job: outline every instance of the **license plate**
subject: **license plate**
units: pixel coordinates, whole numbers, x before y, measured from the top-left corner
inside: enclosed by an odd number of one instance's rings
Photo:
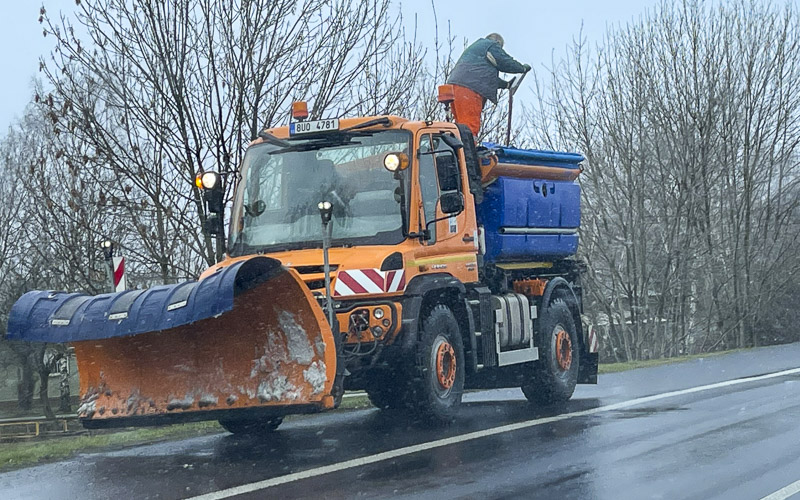
[[[294,136],[295,135],[312,134],[331,131],[339,130],[339,119],[327,119],[325,120],[321,120],[300,122],[290,123],[290,135]]]

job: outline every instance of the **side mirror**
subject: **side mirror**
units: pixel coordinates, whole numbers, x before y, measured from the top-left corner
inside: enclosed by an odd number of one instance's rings
[[[462,212],[464,208],[464,200],[462,194],[457,191],[450,191],[448,192],[442,193],[439,199],[442,212],[445,214],[454,214]]]
[[[464,147],[464,145],[461,140],[454,136],[449,134],[443,134],[440,136],[442,140],[446,144],[451,148],[456,151]]]
[[[459,167],[455,156],[449,151],[444,153],[440,153],[435,156],[437,176],[439,183],[439,187],[442,192],[459,190]]]

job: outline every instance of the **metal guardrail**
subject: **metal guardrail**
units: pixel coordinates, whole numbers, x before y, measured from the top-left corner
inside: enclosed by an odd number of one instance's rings
[[[362,391],[359,391],[355,392],[346,392],[343,396],[343,398],[364,397],[368,396],[367,395],[366,392]]]
[[[39,437],[42,433],[42,424],[49,424],[53,423],[57,424],[60,429],[57,431],[47,431],[50,432],[61,432],[65,433],[69,432],[69,421],[77,419],[77,415],[73,414],[57,415],[54,421],[45,417],[20,417],[16,418],[0,419],[0,439],[14,437]],[[4,429],[16,429],[22,428],[22,432],[3,432]]]

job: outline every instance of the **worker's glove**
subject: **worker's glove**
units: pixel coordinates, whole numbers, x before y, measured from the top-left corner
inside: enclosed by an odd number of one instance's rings
[[[523,67],[525,71],[525,73],[529,72],[531,70],[531,66],[528,64],[524,64]]]

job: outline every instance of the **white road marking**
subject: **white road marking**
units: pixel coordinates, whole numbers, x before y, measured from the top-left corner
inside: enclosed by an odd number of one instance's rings
[[[795,482],[765,497],[760,500],[784,500],[796,494],[800,493],[800,480]]]
[[[773,373],[731,380],[643,397],[590,409],[559,415],[520,422],[405,447],[345,461],[229,488],[194,497],[188,500],[220,500],[265,489],[276,486],[340,471],[372,464],[420,452],[491,436],[561,421],[573,418],[593,415],[621,409],[670,398],[790,375],[800,374],[800,367]],[[784,490],[796,492],[800,490],[788,490],[787,488],[800,488],[800,481],[784,488]],[[770,500],[784,499],[788,496],[766,497]]]

